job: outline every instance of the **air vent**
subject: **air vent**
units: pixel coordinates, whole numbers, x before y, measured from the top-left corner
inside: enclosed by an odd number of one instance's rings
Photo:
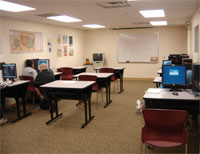
[[[45,14],[39,14],[36,16],[44,17],[57,16],[59,16],[59,14],[53,13],[49,13]]]
[[[128,1],[114,1],[110,2],[106,2],[98,3],[96,4],[104,8],[112,8],[125,7],[129,7],[130,5],[126,2]]]

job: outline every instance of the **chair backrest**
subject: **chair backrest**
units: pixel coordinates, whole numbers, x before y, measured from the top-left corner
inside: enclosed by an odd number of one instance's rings
[[[145,123],[145,125],[142,129],[142,142],[149,141],[165,141],[178,142],[183,144],[187,144],[187,130],[185,126],[185,123],[188,115],[187,111],[181,110],[160,109],[159,109],[144,109],[143,111],[143,115]]]
[[[34,85],[33,84],[34,80],[33,77],[29,76],[19,76],[19,79],[22,80],[29,80],[30,81],[28,86],[27,89],[29,91],[35,91]]]
[[[98,91],[99,89],[99,87],[97,83],[97,76],[91,75],[80,75],[79,78],[80,81],[96,81],[95,85],[94,83],[92,90],[93,88],[93,91]]]
[[[72,80],[73,78],[73,69],[70,67],[61,67],[63,68],[59,68],[58,71],[61,72],[62,72],[61,77],[62,80]]]
[[[116,79],[115,75],[114,74],[114,69],[112,68],[100,68],[99,72],[102,73],[113,73],[112,77],[111,78],[112,81],[115,81]]]

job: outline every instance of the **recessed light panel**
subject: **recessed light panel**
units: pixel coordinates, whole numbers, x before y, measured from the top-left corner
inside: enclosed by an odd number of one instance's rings
[[[14,3],[4,1],[0,0],[0,10],[8,11],[13,12],[19,12],[26,11],[37,10],[34,8],[30,7]]]
[[[166,25],[167,25],[167,21],[150,21],[150,24],[155,26]]]
[[[59,15],[61,16],[54,16],[46,17],[49,19],[58,21],[63,22],[81,22],[82,20],[72,17],[64,15]]]
[[[95,24],[90,24],[86,25],[83,25],[83,27],[92,28],[104,28],[106,27],[101,25]]]
[[[146,18],[150,18],[159,17],[165,17],[165,15],[164,10],[140,10],[142,11],[138,11]]]

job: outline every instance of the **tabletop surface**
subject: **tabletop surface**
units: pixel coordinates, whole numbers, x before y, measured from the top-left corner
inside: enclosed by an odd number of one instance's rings
[[[80,73],[76,75],[73,76],[75,77],[79,77],[79,75],[93,75],[98,77],[96,78],[105,78],[109,77],[113,75],[113,73],[100,73],[86,72],[82,72],[84,73]]]
[[[93,69],[98,70],[100,70],[102,68],[113,68],[115,70],[122,70],[126,68],[124,67],[96,67]]]
[[[46,88],[61,88],[76,89],[83,89],[90,86],[91,85],[92,85],[96,82],[94,81],[82,81],[66,80],[58,80],[51,82],[43,85],[39,87]]]
[[[193,94],[191,89],[180,89],[183,91],[179,92],[178,91],[178,95],[173,95],[172,93],[174,92],[169,91],[169,88],[156,88],[158,89],[162,89],[160,93],[151,93],[145,92],[145,95],[142,97],[145,99],[173,99],[177,100],[175,99],[180,100],[200,100],[199,97],[195,97]]]

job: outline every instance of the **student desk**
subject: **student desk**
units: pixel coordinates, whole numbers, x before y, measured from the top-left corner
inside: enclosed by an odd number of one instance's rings
[[[24,80],[18,80],[20,81],[16,81],[9,85],[10,86],[5,87],[1,87],[0,90],[1,97],[4,97],[15,98],[16,102],[17,114],[17,119],[12,121],[13,122],[15,122],[24,118],[30,115],[32,113],[30,112],[26,113],[26,108],[25,97],[28,85],[30,81]],[[23,110],[23,116],[20,115],[20,103],[19,99],[22,98]]]
[[[159,68],[157,72],[157,75],[158,73],[161,77],[162,75],[162,68]]]
[[[147,93],[147,91],[143,97],[146,107],[149,108],[154,108],[173,109],[177,109],[186,110],[191,114],[199,114],[200,100],[200,98],[194,96],[191,89],[180,89],[183,91],[179,92],[178,91],[178,95],[173,95],[172,92],[169,91],[169,88],[162,88],[162,91],[159,93]]]
[[[84,102],[85,116],[85,123],[80,127],[83,128],[95,117],[93,116],[91,116],[91,101],[92,85],[96,82],[92,81],[73,81],[61,80],[58,80],[45,84],[41,86],[40,87],[45,90],[46,93],[49,100],[51,100],[50,103],[50,109],[51,119],[45,123],[48,124],[51,122],[52,122],[62,116],[62,113],[58,114],[58,105],[57,103],[58,99],[65,99],[76,100],[80,100]],[[54,106],[53,101],[55,101],[56,114],[54,118],[53,107]],[[88,113],[86,112],[89,112],[89,120],[88,117]]]
[[[124,69],[126,68],[122,67],[110,67],[108,68],[113,68],[114,70],[114,74],[116,78],[116,79],[120,79],[120,89],[119,93],[120,93],[124,90],[123,87],[123,79]],[[104,68],[102,67],[97,67],[94,69],[97,73],[100,69],[100,68]]]
[[[61,76],[62,72],[54,72],[55,80],[60,80],[61,78]]]
[[[91,73],[87,72],[85,73],[81,73],[73,76],[76,78],[78,78],[80,74],[81,75],[92,75],[97,76],[97,82],[100,87],[104,87],[106,90],[106,106],[105,104],[104,108],[108,106],[112,101],[110,96],[110,92],[111,76],[114,74],[112,73]]]
[[[87,66],[79,66],[75,67],[72,67],[73,71],[74,76],[75,75],[83,72],[86,72]]]
[[[155,77],[154,81],[153,81],[156,85],[157,89],[159,87],[162,81],[162,77]]]

